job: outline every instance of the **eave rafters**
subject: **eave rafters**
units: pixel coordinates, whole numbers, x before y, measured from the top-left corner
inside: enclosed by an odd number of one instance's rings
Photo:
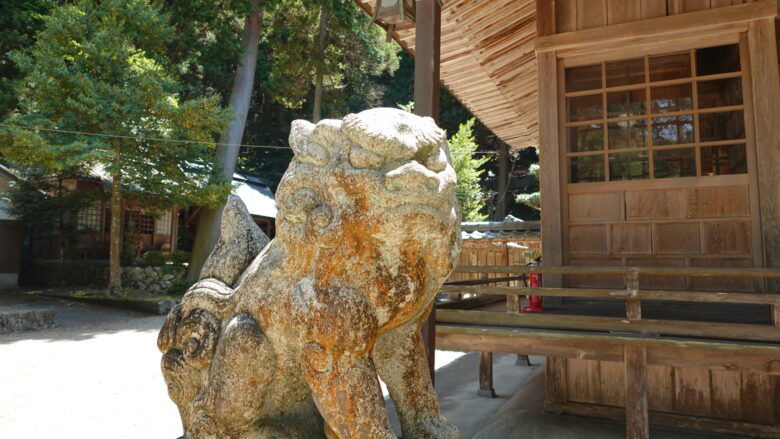
[[[442,10],[441,55],[441,79],[444,86],[483,123],[505,142],[515,149],[538,145],[537,119],[538,115],[537,82],[537,70],[534,42],[536,35],[536,13],[534,0],[445,0]],[[413,26],[396,29],[392,36],[410,53],[414,56],[415,31]],[[374,0],[356,0],[358,4],[371,14]]]

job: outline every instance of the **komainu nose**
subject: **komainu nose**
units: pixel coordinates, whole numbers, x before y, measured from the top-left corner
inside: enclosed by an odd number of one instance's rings
[[[412,161],[401,166],[387,173],[385,177],[385,187],[391,191],[397,192],[409,190],[416,191],[422,190],[437,191],[439,186],[439,180],[436,174],[416,161]]]

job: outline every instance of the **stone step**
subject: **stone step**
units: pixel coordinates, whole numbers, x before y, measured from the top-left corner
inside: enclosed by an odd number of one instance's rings
[[[7,333],[56,327],[56,314],[53,308],[38,307],[23,305],[9,305],[5,306],[0,306],[0,334]]]

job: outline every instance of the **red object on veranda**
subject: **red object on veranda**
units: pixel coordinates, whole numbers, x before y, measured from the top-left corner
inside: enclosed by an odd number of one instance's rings
[[[521,312],[532,313],[539,313],[543,312],[543,300],[542,296],[529,295],[529,306],[524,307]],[[538,273],[530,273],[529,276],[529,287],[533,288],[536,287],[543,287],[542,274]]]

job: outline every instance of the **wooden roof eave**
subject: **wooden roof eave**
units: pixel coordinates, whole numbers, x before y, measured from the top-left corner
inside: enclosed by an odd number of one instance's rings
[[[443,86],[500,138],[515,149],[538,145],[538,132],[537,71],[534,47],[536,35],[536,6],[534,0],[494,0],[490,2],[477,2],[469,0],[444,0],[442,12],[441,63],[441,81]],[[391,35],[410,55],[414,56],[415,30],[413,25],[403,25],[395,28]],[[370,16],[373,12],[373,0],[355,0]]]

